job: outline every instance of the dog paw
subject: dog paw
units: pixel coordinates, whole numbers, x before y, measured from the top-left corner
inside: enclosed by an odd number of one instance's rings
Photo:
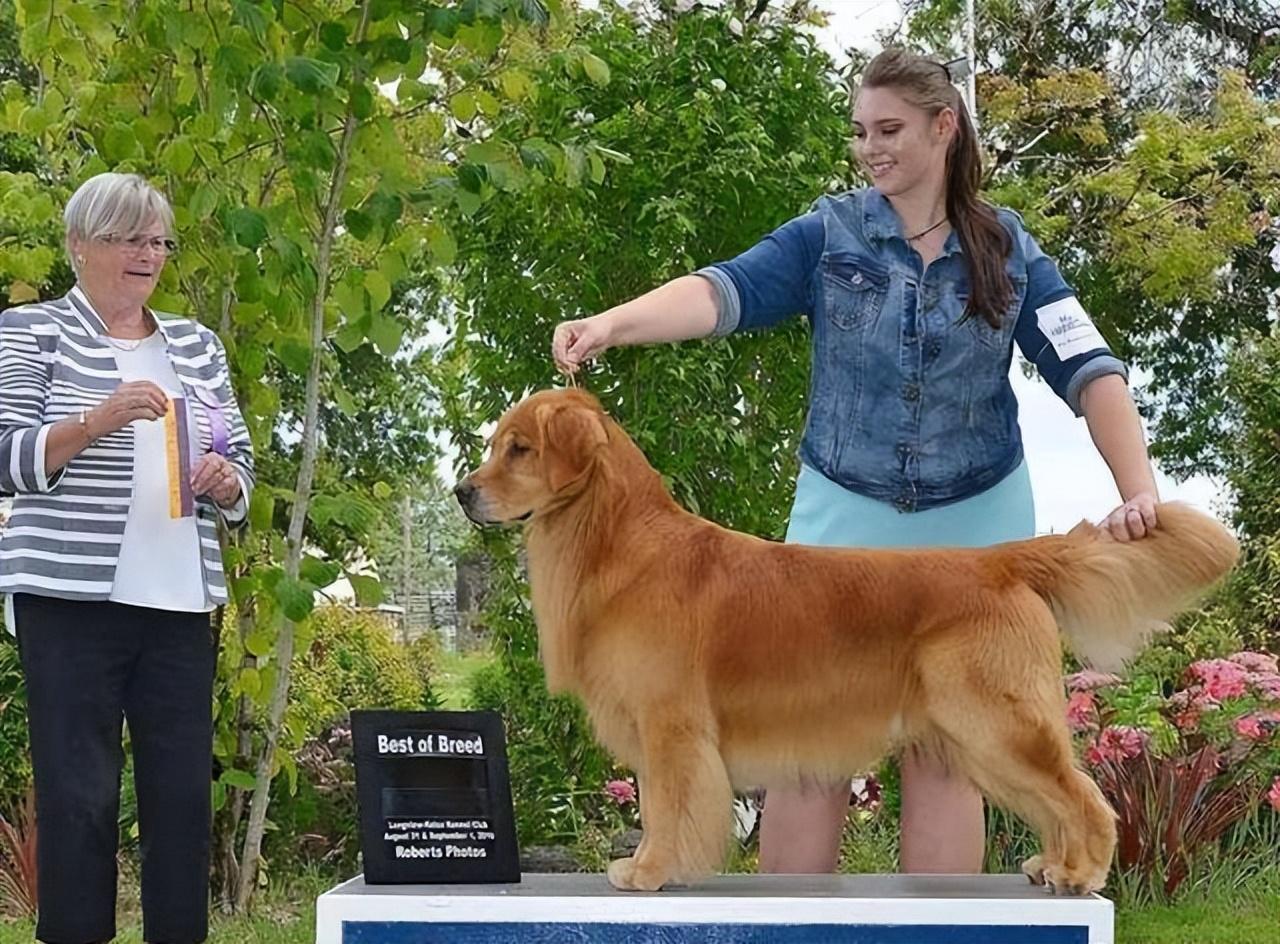
[[[1053,895],[1076,896],[1084,896],[1102,889],[1105,883],[1105,871],[1102,875],[1088,873],[1083,870],[1072,870],[1060,865],[1046,866],[1043,873],[1044,883]]]
[[[627,891],[657,891],[667,883],[666,877],[658,874],[651,868],[646,868],[638,862],[637,857],[626,857],[612,861],[607,870],[608,881],[617,889]]]
[[[1045,885],[1045,864],[1041,855],[1034,855],[1024,861],[1021,866],[1021,870],[1028,878],[1033,885]]]

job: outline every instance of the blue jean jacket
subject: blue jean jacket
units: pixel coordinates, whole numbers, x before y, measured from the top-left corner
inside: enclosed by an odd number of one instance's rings
[[[1114,356],[1050,258],[1044,254],[1012,210],[997,211],[1013,242],[1006,266],[1015,294],[998,330],[980,316],[964,319],[970,282],[958,235],[950,233],[941,256],[924,269],[920,255],[904,241],[898,216],[884,196],[873,188],[820,198],[811,212],[788,222],[738,257],[700,270],[716,287],[720,306],[716,335],[771,326],[794,314],[805,314],[813,328],[809,411],[801,446],[801,458],[835,483],[908,512],[947,504],[975,495],[996,484],[1023,460],[1018,407],[1009,379],[1013,342],[1078,416],[1080,392],[1095,377],[1112,373],[1127,377],[1126,367]]]

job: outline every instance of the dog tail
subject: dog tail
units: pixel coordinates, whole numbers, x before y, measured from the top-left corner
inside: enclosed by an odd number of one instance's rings
[[[1011,547],[1013,571],[1048,603],[1068,644],[1078,658],[1099,670],[1117,670],[1138,653],[1155,633],[1168,629],[1165,621],[1190,605],[1233,567],[1240,551],[1234,534],[1212,517],[1180,502],[1157,505],[1158,526],[1144,539],[1119,543],[1106,531],[1083,521],[1064,536],[1023,542]]]

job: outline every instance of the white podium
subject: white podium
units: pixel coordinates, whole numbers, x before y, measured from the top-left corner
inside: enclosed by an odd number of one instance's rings
[[[690,887],[657,893],[623,893],[613,890],[601,874],[526,874],[518,885],[368,886],[359,876],[322,895],[317,902],[316,944],[696,944],[1114,944],[1113,903],[1100,897],[1055,897],[1018,875],[948,876],[867,875],[863,876],[738,875],[717,877]]]

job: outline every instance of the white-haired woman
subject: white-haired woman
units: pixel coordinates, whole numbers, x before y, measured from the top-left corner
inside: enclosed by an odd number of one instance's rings
[[[146,306],[174,245],[172,211],[165,197],[136,174],[103,173],[83,183],[66,206],[66,244],[78,282],[65,297],[0,312],[0,494],[15,495],[10,519],[0,538],[0,593],[6,594],[6,623],[17,636],[27,687],[29,728],[40,834],[38,939],[66,944],[108,941],[115,935],[117,818],[122,760],[122,719],[127,721],[134,761],[141,845],[144,939],[149,942],[199,942],[207,935],[212,716],[211,693],[216,656],[209,612],[227,599],[217,529],[219,518],[231,527],[243,521],[254,472],[249,436],[232,391],[223,347],[215,333],[192,320],[158,316]]]

